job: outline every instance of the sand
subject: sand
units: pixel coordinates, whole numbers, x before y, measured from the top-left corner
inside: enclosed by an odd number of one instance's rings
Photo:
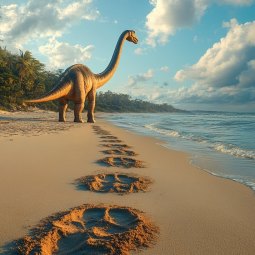
[[[255,248],[255,195],[253,191],[238,183],[211,175],[191,165],[188,154],[167,149],[158,140],[140,136],[119,128],[100,119],[97,114],[97,124],[72,124],[72,116],[69,112],[67,123],[57,123],[57,113],[40,111],[28,113],[0,113],[0,158],[1,162],[0,195],[0,254],[8,254],[8,250],[13,244],[13,240],[23,238],[32,231],[44,219],[52,215],[61,215],[61,212],[70,212],[76,208],[93,207],[104,203],[104,208],[127,208],[132,211],[141,213],[153,227],[144,231],[153,235],[153,237],[148,239],[149,247],[133,252],[139,245],[128,251],[132,254],[218,254],[254,254]],[[127,174],[150,178],[153,182],[148,192],[139,192],[121,196],[113,192],[97,192],[85,191],[77,187],[76,180],[81,177],[101,174],[121,172]],[[104,166],[97,161],[107,156],[101,151],[106,150],[124,150],[133,150],[136,155],[124,155],[123,157],[138,160],[145,163],[145,168],[122,168],[114,166]],[[62,240],[58,244],[60,248],[65,247],[70,248],[70,243]],[[94,229],[95,234],[103,236],[108,234],[102,230]],[[104,140],[122,140],[115,143],[101,142]],[[158,239],[153,238],[159,226]],[[118,157],[115,153],[110,152],[109,157]],[[136,243],[133,239],[129,239],[132,244]]]

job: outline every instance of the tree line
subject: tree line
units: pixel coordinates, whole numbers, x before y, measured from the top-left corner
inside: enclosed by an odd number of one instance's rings
[[[145,101],[144,101],[137,99],[132,99],[130,95],[125,94],[115,93],[108,91],[104,93],[100,92],[97,94],[96,105],[96,110],[100,111],[111,112],[174,112],[181,111],[168,104],[156,104]]]
[[[51,71],[46,70],[45,65],[32,56],[31,52],[27,51],[14,54],[4,48],[0,47],[0,109],[7,110],[25,110],[28,106],[23,103],[23,99],[33,98],[37,98],[41,96],[51,89],[57,82],[63,70]],[[97,94],[96,111],[113,112],[171,112],[180,111],[167,104],[155,104],[141,100],[133,99],[128,95],[115,93],[109,91],[104,93],[100,92]],[[57,110],[58,108],[58,101],[52,101],[46,103],[36,104],[37,107],[42,109]],[[72,104],[70,106],[72,109]]]

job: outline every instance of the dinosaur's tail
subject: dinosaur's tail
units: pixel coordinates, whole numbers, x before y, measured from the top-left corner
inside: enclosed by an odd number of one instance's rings
[[[40,98],[36,99],[28,100],[23,101],[26,103],[37,103],[46,102],[58,99],[62,97],[67,95],[70,92],[72,85],[70,81],[68,81],[66,82],[60,86],[59,85],[59,84],[56,86],[49,92],[44,96]]]

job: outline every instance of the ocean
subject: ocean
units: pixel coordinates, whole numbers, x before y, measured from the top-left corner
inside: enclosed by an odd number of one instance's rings
[[[204,170],[214,175],[234,180],[243,184],[249,187],[255,191],[255,113],[240,113],[193,111],[192,112],[176,113],[121,113],[105,114],[104,118],[118,126],[139,134],[156,138],[162,141],[162,146],[172,149],[188,152],[191,156],[191,163]]]

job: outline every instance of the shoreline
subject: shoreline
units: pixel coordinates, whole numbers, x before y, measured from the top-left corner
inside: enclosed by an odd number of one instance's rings
[[[184,127],[177,128],[179,127],[182,116],[169,115],[153,115],[143,120],[143,115],[134,116],[124,115],[118,115],[106,114],[104,119],[122,128],[127,129],[136,134],[148,137],[152,137],[158,139],[162,142],[164,147],[186,153],[190,154],[191,162],[194,166],[215,176],[232,180],[248,187],[255,191],[255,176],[253,172],[254,166],[254,153],[252,150],[246,149],[245,144],[239,144],[239,140],[231,141],[236,145],[232,145],[230,141],[221,137],[216,141],[211,139],[213,132],[197,133],[192,128],[186,127],[190,117],[189,115],[183,117],[184,119]],[[163,122],[170,123],[170,119],[174,123],[173,127],[164,126]],[[222,132],[222,126],[214,125],[213,129],[219,128],[218,132]],[[220,116],[213,117],[219,120]],[[222,147],[220,151],[218,147]],[[204,138],[208,135],[209,138]]]
[[[42,219],[56,212],[87,203],[98,204],[103,203],[112,205],[129,206],[144,212],[160,227],[160,235],[154,247],[141,250],[140,254],[253,254],[255,247],[253,236],[255,232],[255,201],[254,192],[244,185],[224,178],[219,178],[194,166],[190,162],[189,154],[179,151],[175,151],[158,144],[158,140],[154,138],[141,136],[116,126],[99,117],[96,124],[76,124],[67,123],[68,128],[57,133],[41,133],[37,136],[16,135],[11,137],[12,141],[8,138],[0,139],[1,152],[4,165],[0,180],[0,202],[3,209],[0,213],[0,246],[1,246],[23,236]],[[74,184],[74,180],[85,175],[95,174],[100,172],[112,173],[110,172],[132,173],[151,178],[153,182],[149,191],[121,196],[114,194],[100,194],[88,191],[79,190]],[[127,169],[116,167],[107,167],[97,164],[97,160],[103,157],[100,139],[93,131],[93,126],[100,126],[129,145],[138,154],[136,158],[146,163],[146,168],[133,168]],[[54,118],[46,128],[56,127],[57,123]],[[57,118],[56,112],[46,117]],[[41,117],[47,124],[47,119],[43,113]],[[73,117],[69,117],[68,122]]]

